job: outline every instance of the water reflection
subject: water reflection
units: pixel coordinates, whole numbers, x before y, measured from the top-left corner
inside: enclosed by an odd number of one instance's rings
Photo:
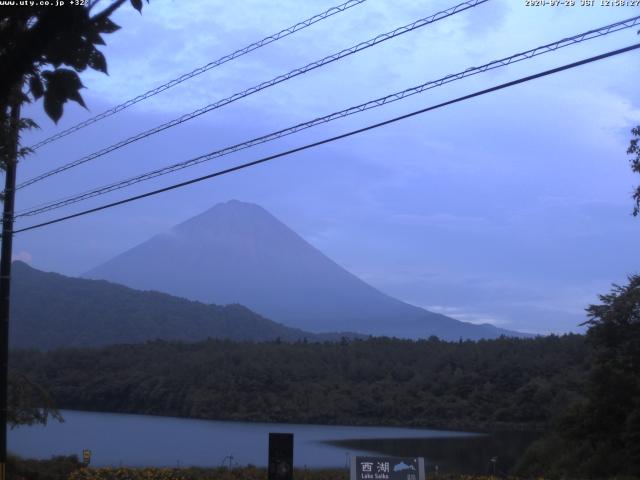
[[[290,432],[294,434],[294,464],[298,467],[345,467],[349,456],[376,454],[396,456],[424,456],[431,470],[437,464],[442,472],[463,472],[484,473],[489,471],[488,459],[497,455],[496,473],[508,470],[532,439],[530,434],[514,433],[488,436],[462,432],[392,427],[366,427],[228,422],[92,412],[62,411],[65,423],[52,422],[45,426],[22,427],[9,431],[9,449],[15,453],[31,458],[49,458],[53,455],[81,454],[83,448],[92,449],[92,465],[167,466],[217,466],[233,457],[233,464],[267,466],[268,432]]]
[[[505,475],[513,468],[529,445],[539,436],[535,432],[502,432],[488,435],[432,438],[367,438],[330,440],[325,442],[339,448],[369,451],[380,455],[397,456],[421,456],[427,459],[427,470],[433,472],[437,465],[439,472],[486,474],[495,473]]]

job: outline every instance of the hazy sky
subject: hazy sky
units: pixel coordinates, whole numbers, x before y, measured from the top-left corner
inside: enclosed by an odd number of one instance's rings
[[[41,269],[76,275],[216,204],[233,198],[260,204],[341,265],[383,291],[408,302],[470,322],[489,322],[507,328],[539,333],[576,331],[584,318],[584,308],[639,268],[640,219],[632,218],[631,192],[640,179],[632,174],[626,152],[632,127],[640,123],[640,53],[634,52],[472,100],[237,173],[85,217],[16,235],[14,253]],[[492,0],[473,9],[389,41],[205,115],[19,192],[18,210],[205,153],[415,85],[639,14],[639,8],[623,7],[569,7],[527,7],[524,0]],[[153,0],[139,16],[128,4],[114,17],[123,29],[105,38],[110,76],[89,72],[82,75],[89,112],[69,105],[58,127],[42,115],[40,103],[27,110],[44,128],[24,138],[28,144],[339,3],[335,1],[245,0],[241,2]],[[368,0],[363,4],[191,80],[78,133],[43,148],[19,166],[20,181],[372,37],[454,5],[455,1],[408,1]],[[64,209],[18,223],[17,228],[186,179],[353,129],[532,73],[640,41],[636,27],[531,60],[460,81],[390,105]]]

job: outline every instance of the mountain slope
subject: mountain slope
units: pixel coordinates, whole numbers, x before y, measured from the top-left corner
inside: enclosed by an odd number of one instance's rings
[[[105,279],[139,289],[156,290],[199,301],[218,304],[239,303],[267,317],[290,326],[314,332],[350,330],[368,334],[415,338],[436,335],[444,339],[477,339],[520,334],[498,329],[490,325],[475,325],[463,322],[410,305],[388,296],[367,284],[332,261],[261,207],[233,200],[216,206],[141,244],[86,273],[87,278]]]
[[[13,265],[13,279],[11,305],[11,348],[33,348],[45,350],[61,347],[88,347],[124,343],[134,343],[157,339],[188,341],[199,341],[210,337],[235,340],[264,341],[279,338],[283,340],[324,340],[332,337],[320,337],[310,333],[287,327],[266,319],[240,305],[216,306],[188,300],[157,292],[142,292],[108,282],[73,278],[37,270],[22,262],[15,261]]]

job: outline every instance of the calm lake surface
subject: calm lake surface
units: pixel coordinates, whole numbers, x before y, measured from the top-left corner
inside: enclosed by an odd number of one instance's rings
[[[82,454],[82,448],[92,450],[92,466],[217,466],[229,463],[229,456],[233,457],[233,464],[267,466],[268,432],[289,432],[294,434],[294,464],[298,467],[344,467],[350,455],[424,456],[431,472],[437,464],[440,472],[489,472],[493,466],[488,460],[497,455],[497,471],[507,471],[534,438],[533,434],[519,433],[488,435],[448,431],[387,427],[365,427],[229,422],[135,415],[72,411],[61,411],[66,422],[60,423],[54,421],[45,426],[20,427],[8,432],[9,451],[25,457],[36,458],[49,458],[54,455]]]

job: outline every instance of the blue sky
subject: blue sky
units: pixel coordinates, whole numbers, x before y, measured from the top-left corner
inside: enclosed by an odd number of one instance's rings
[[[400,299],[471,322],[490,322],[505,328],[541,333],[577,331],[587,305],[638,269],[639,219],[632,218],[631,192],[640,179],[633,177],[626,152],[631,128],[640,123],[639,54],[634,52],[459,104],[218,179],[92,215],[17,235],[13,251],[36,267],[75,276],[217,203],[234,198],[262,205],[338,263],[381,290]],[[362,102],[638,14],[637,7],[526,7],[524,0],[492,0],[473,9],[389,41],[205,115],[68,172],[19,191],[18,210],[205,153]],[[27,110],[43,128],[25,137],[28,144],[337,4],[328,1],[228,2],[153,0],[140,15],[127,5],[114,18],[123,28],[105,39],[110,76],[89,72],[82,75],[89,112],[71,104],[57,127],[42,115],[39,103]],[[372,37],[454,5],[456,1],[369,1],[198,77],[82,131],[42,148],[19,166],[20,181]],[[506,81],[640,41],[636,27],[501,69],[479,75],[364,113],[37,218],[44,220],[200,175],[386,119]]]

